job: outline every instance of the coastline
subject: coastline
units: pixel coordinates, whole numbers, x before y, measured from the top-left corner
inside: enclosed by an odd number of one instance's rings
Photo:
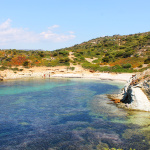
[[[5,80],[3,81],[15,79],[32,78],[86,78],[91,79],[108,80],[125,81],[127,82],[133,74],[131,73],[114,73],[98,72],[94,72],[94,73],[84,69],[79,66],[74,69],[76,70],[70,70],[63,66],[59,66],[61,67],[37,67],[29,68],[24,68],[23,71],[16,71],[8,70],[0,71],[1,79]],[[21,67],[18,69],[22,69]]]
[[[108,95],[109,98],[117,104],[117,106],[123,108],[131,110],[146,111],[150,112],[150,107],[149,90],[150,80],[149,73],[150,75],[150,70],[148,69],[142,73],[134,75],[131,78],[125,85],[124,88],[120,94],[114,95]],[[147,76],[147,79],[143,77]],[[146,94],[146,88],[148,92]]]
[[[73,70],[68,69],[64,66],[59,66],[61,67],[38,67],[28,68],[24,68],[23,71],[16,71],[8,70],[0,71],[0,74],[4,81],[12,80],[33,78],[37,79],[52,78],[77,78],[90,79],[105,80],[109,80],[121,82],[126,82],[126,83],[123,90],[120,94],[108,96],[108,97],[116,102],[119,108],[120,107],[127,109],[134,110],[146,111],[150,111],[150,102],[147,97],[143,91],[141,87],[141,83],[136,85],[137,86],[131,86],[131,82],[133,81],[133,76],[135,76],[135,74],[131,73],[116,73],[96,72],[91,72],[88,70],[83,69],[82,67],[78,66]]]
[[[107,97],[116,103],[117,107],[123,108],[125,109],[139,111],[143,111],[150,112],[150,101],[147,97],[146,95],[141,88],[137,87],[131,87],[126,94],[125,93],[115,94],[108,94]],[[129,95],[127,97],[129,98],[125,99],[124,100],[124,95]]]

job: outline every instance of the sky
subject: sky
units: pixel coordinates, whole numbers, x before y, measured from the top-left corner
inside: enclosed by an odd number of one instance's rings
[[[117,0],[0,0],[0,49],[34,49],[50,50],[50,51],[62,48],[68,47],[99,37],[107,36],[111,36],[116,34],[125,35],[146,32],[150,31],[150,10],[149,8],[150,4],[150,0],[123,0],[125,1]]]

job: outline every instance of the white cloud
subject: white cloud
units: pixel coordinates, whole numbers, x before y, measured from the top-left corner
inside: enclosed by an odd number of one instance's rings
[[[0,30],[3,30],[9,28],[10,26],[11,19],[7,19],[4,23],[0,24]]]
[[[47,28],[50,30],[54,29],[55,28],[59,28],[61,26],[57,25],[53,25],[53,26]]]
[[[4,45],[14,42],[35,42],[39,40],[35,33],[34,33],[22,28],[12,28],[10,22],[11,24],[11,20],[9,19],[4,22],[5,23],[0,24],[0,45]]]
[[[48,28],[48,30],[44,32],[40,33],[41,37],[44,39],[56,42],[61,42],[70,40],[75,38],[76,36],[75,37],[74,32],[69,32],[69,34],[65,35],[67,34],[60,34],[53,32],[54,27],[55,28],[58,28],[59,26],[58,25],[54,25],[54,26]]]
[[[70,40],[75,38],[74,32],[70,32],[67,34],[60,33],[56,33],[52,30],[59,27],[59,25],[54,25],[50,27],[48,27],[48,30],[40,33],[36,33],[26,30],[28,29],[20,28],[15,28],[11,27],[11,20],[9,19],[7,20],[1,24],[0,25],[0,45],[7,45],[11,43],[34,43],[46,41],[55,42],[62,42]]]

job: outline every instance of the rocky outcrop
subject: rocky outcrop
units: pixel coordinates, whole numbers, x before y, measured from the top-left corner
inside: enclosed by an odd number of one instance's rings
[[[126,96],[127,97],[123,97],[122,101],[125,105],[126,108],[136,110],[146,111],[150,111],[150,102],[147,97],[144,93],[140,87],[129,86]]]
[[[128,109],[137,110],[146,111],[150,111],[150,78],[150,70],[146,70],[146,71],[140,74],[134,75],[132,76],[128,82],[127,82],[122,91],[121,94],[110,96],[108,97],[112,97],[110,98],[116,102],[119,107],[122,107]],[[120,101],[118,100],[119,98],[120,100]],[[117,98],[117,102],[116,100]]]
[[[149,100],[150,100],[150,78],[146,79],[148,80],[144,80],[143,85],[142,84],[143,89]]]

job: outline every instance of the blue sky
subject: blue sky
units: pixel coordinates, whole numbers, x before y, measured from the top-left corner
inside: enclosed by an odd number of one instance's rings
[[[119,0],[57,0],[1,0],[0,6],[0,49],[34,49],[53,50],[67,47],[87,41],[91,39],[103,36],[110,36],[116,34],[124,35],[129,34],[137,33],[146,32],[150,31],[150,10],[149,8],[150,4],[150,0],[127,0],[123,1]]]

